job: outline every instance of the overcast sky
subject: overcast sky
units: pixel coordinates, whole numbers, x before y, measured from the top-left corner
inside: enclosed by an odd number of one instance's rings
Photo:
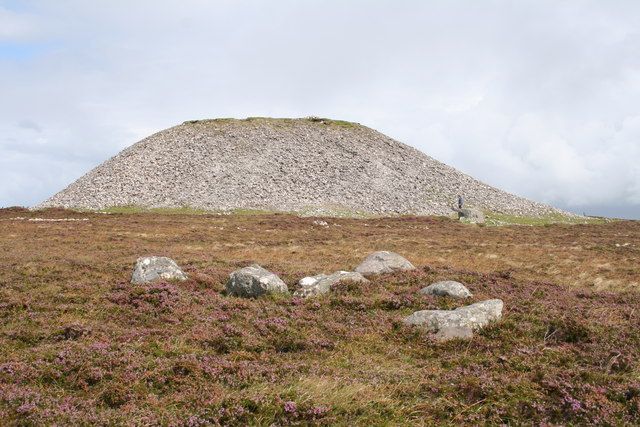
[[[284,117],[323,116],[359,122],[380,131],[492,185],[532,199],[582,213],[640,218],[640,1],[465,1],[339,0],[311,1],[100,0],[0,1],[0,206],[33,205],[57,192],[95,166],[148,134],[193,118],[268,116]]]

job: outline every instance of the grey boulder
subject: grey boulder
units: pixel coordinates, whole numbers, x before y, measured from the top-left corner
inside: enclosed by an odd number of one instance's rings
[[[231,273],[226,284],[226,290],[231,295],[242,297],[258,297],[267,293],[284,293],[288,292],[287,286],[278,276],[256,264],[246,267],[235,271]]]
[[[347,280],[358,282],[368,282],[368,280],[361,274],[357,272],[337,271],[330,275],[326,275],[322,274],[303,278],[298,283],[299,289],[294,292],[294,296],[304,298],[326,293],[330,291],[331,286],[342,281]]]
[[[421,294],[437,296],[447,296],[455,298],[469,298],[473,296],[471,292],[462,284],[458,282],[454,281],[441,281],[432,284],[424,288],[419,291]]]
[[[455,209],[458,214],[458,218],[462,221],[473,223],[485,223],[485,218],[483,213],[481,210],[474,208],[463,208],[461,209]]]
[[[446,341],[454,339],[468,339],[473,337],[473,330],[468,327],[444,327],[437,332],[434,336],[438,341]]]
[[[363,275],[382,274],[400,271],[412,270],[416,268],[406,259],[397,253],[386,251],[379,251],[371,254],[354,270]]]
[[[138,284],[147,283],[162,279],[169,280],[179,280],[183,281],[187,279],[187,275],[181,270],[174,260],[164,257],[151,256],[138,258],[132,276],[131,283]]]
[[[452,330],[446,328],[453,328],[459,330],[467,329],[474,331],[483,328],[491,322],[499,320],[502,315],[503,301],[499,299],[491,299],[455,309],[456,310],[424,310],[415,312],[404,319],[404,323],[410,325],[415,325],[425,329],[429,332],[433,332],[437,333],[441,331]]]

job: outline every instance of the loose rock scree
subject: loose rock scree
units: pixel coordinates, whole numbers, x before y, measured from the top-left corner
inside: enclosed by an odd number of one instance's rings
[[[176,208],[187,207],[214,211],[255,210],[296,212],[306,215],[408,214],[431,215],[448,215],[453,213],[451,206],[457,194],[464,193],[466,203],[479,209],[511,215],[538,216],[562,213],[554,208],[513,195],[489,186],[410,147],[362,125],[329,120],[252,118],[244,120],[224,119],[192,121],[158,132],[122,151],[38,206],[88,209],[95,210],[121,206],[133,206],[145,208]]]

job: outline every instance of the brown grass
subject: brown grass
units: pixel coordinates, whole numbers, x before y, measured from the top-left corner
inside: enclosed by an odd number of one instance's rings
[[[231,215],[93,214],[54,210],[35,212],[0,209],[0,418],[6,424],[156,424],[179,425],[307,424],[376,425],[569,423],[632,424],[640,422],[639,345],[640,223],[627,221],[598,225],[556,225],[541,227],[482,227],[463,225],[444,218],[330,219],[328,228],[313,224],[314,219],[282,215]],[[397,250],[419,267],[417,271],[375,278],[368,285],[344,283],[329,294],[306,302],[281,296],[248,301],[223,295],[225,278],[231,270],[255,261],[279,274],[291,288],[301,276],[355,267],[371,250]],[[437,343],[420,331],[402,326],[399,320],[417,309],[456,307],[459,302],[418,295],[416,291],[436,279],[463,280],[475,294],[474,301],[496,297],[505,300],[505,318],[468,341]],[[164,255],[174,258],[191,277],[187,282],[132,286],[128,282],[137,256]],[[31,221],[16,218],[85,218],[89,221]]]

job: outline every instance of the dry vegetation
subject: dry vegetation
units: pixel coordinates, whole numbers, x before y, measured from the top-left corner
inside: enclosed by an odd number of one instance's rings
[[[438,218],[332,219],[327,227],[314,224],[314,219],[282,215],[231,215],[93,214],[58,211],[31,212],[0,209],[0,418],[3,424],[37,425],[44,424],[286,425],[307,424],[375,425],[490,424],[640,424],[639,329],[640,222],[529,227],[476,227]],[[254,261],[279,274],[292,289],[297,279],[308,274],[354,268],[371,250],[397,250],[419,267],[417,271],[376,278],[369,284],[342,283],[328,295],[304,301],[285,297],[245,300],[224,295],[224,281],[231,270]],[[482,331],[473,340],[437,343],[424,333],[401,325],[398,320],[418,309],[454,307],[461,303],[416,294],[417,289],[439,278],[456,279],[468,284],[477,299],[500,298],[505,301],[504,320]],[[176,259],[191,277],[187,282],[133,286],[128,283],[136,257],[161,254]],[[17,218],[89,218],[85,221],[31,221]]]

